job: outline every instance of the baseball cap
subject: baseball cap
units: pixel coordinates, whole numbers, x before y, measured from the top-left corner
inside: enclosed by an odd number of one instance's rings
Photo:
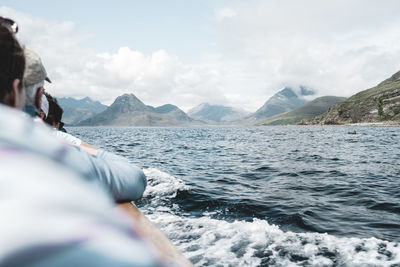
[[[33,51],[29,49],[25,49],[25,55],[26,65],[25,69],[24,80],[25,86],[28,86],[39,83],[45,80],[51,83],[51,80],[48,78],[47,73],[45,69],[39,56]]]

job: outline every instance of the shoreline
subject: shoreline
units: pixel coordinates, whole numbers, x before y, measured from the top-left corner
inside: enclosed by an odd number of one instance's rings
[[[109,125],[86,126],[70,125],[66,125],[67,128],[73,128],[78,127],[87,128],[106,127],[104,128],[111,127],[116,127],[120,128],[131,127],[145,128],[162,127],[169,128],[169,127],[173,128],[190,127],[245,127],[265,127],[288,126],[300,126],[304,127],[311,126],[311,127],[316,126],[320,126],[335,127],[339,126],[364,127],[400,127],[400,122],[396,121],[386,121],[384,122],[367,122],[355,123],[333,124],[293,124],[271,125],[256,125],[236,124],[238,125],[233,124],[229,125],[225,124],[219,124],[221,125],[216,124],[194,125],[168,125],[158,126],[154,125],[142,126],[137,125],[133,126]]]
[[[383,122],[366,122],[354,123],[334,124],[303,124],[305,125],[299,124],[295,126],[319,126],[338,127],[342,126],[361,127],[400,127],[400,122],[394,121],[387,121]]]
[[[342,126],[357,126],[364,127],[368,126],[383,127],[398,127],[400,126],[400,122],[396,122],[392,121],[390,122],[373,122],[355,123],[345,124]]]

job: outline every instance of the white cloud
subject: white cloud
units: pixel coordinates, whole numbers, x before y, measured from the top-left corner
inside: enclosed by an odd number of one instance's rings
[[[163,50],[156,51],[149,55],[133,50],[128,47],[122,47],[115,52],[105,52],[97,55],[90,49],[85,46],[85,42],[91,35],[78,31],[72,22],[47,21],[4,7],[0,7],[0,13],[4,14],[15,19],[20,24],[20,31],[17,36],[23,44],[39,53],[53,83],[46,85],[46,90],[58,97],[69,96],[80,98],[87,96],[110,105],[116,97],[125,93],[133,93],[146,103],[155,106],[170,103],[177,105],[186,110],[204,101],[220,103],[227,102],[220,89],[220,73],[209,64],[190,65],[182,63],[177,56],[169,54]]]
[[[318,90],[320,95],[328,94],[349,96],[354,93],[373,86],[400,69],[400,31],[399,2],[389,0],[384,2],[355,0],[323,1],[316,0],[292,1],[271,0],[267,1],[238,2],[228,8],[235,10],[235,16],[216,24],[226,54],[231,58],[239,58],[253,67],[248,71],[263,77],[265,86],[262,95],[267,96],[272,94],[283,85],[297,85],[302,84],[310,86]]]
[[[237,15],[237,14],[233,9],[227,8],[216,9],[216,18],[219,22],[227,18],[231,18]]]
[[[92,34],[82,32],[71,22],[49,21],[0,6],[0,13],[16,19],[20,25],[18,39],[41,55],[53,83],[46,88],[56,96],[89,97],[110,104],[118,96],[124,93],[134,93],[147,104],[156,106],[168,103],[174,104],[186,110],[203,102],[230,105],[254,111],[283,86],[307,85],[319,91],[319,95],[348,95],[373,86],[400,69],[400,18],[396,12],[400,7],[398,0],[387,0],[383,3],[371,0],[324,1],[316,0],[264,0],[230,2],[229,6],[216,10],[212,22],[216,31],[214,54],[205,55],[198,63],[187,64],[178,57],[162,49],[146,54],[131,47],[122,47],[115,51],[108,51],[98,54],[86,46]]]
[[[188,65],[181,62],[177,57],[162,50],[157,51],[148,56],[138,51],[134,51],[127,47],[122,47],[115,53],[106,53],[98,55],[90,60],[86,66],[86,79],[97,85],[96,90],[101,89],[103,99],[113,99],[117,96],[131,91],[147,104],[158,105],[169,103],[175,104],[186,110],[201,102],[207,101],[226,102],[222,93],[218,94],[220,81],[222,77],[218,71],[209,66],[199,65]],[[112,91],[106,88],[113,88]]]

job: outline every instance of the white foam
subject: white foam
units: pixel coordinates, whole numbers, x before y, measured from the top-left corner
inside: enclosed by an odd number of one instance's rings
[[[151,205],[145,206],[141,209],[172,241],[184,254],[198,266],[258,266],[262,265],[279,266],[331,266],[335,265],[344,266],[389,266],[393,264],[400,264],[400,244],[381,240],[374,238],[341,238],[326,234],[284,232],[277,226],[269,224],[266,220],[255,219],[251,222],[243,221],[228,222],[211,218],[206,212],[199,218],[186,217],[182,215],[175,215],[178,208],[173,205],[169,207],[160,205],[162,199],[175,197],[179,190],[191,190],[184,182],[172,176],[157,169],[151,168],[143,170],[148,178],[148,185],[145,195],[152,200]]]
[[[146,190],[144,193],[144,197],[161,198],[159,197],[168,198],[174,198],[179,190],[187,190],[191,189],[183,181],[177,178],[159,170],[155,168],[149,168],[143,170],[147,177],[148,183]]]
[[[227,222],[206,217],[196,218],[185,218],[168,213],[156,213],[148,215],[169,237],[182,252],[198,266],[212,266],[216,265],[227,266],[257,266],[264,264],[279,266],[330,266],[336,264],[347,266],[389,266],[396,263],[400,263],[400,245],[397,243],[385,241],[374,238],[363,239],[357,238],[341,238],[326,234],[284,232],[274,225],[270,225],[267,221],[255,219],[251,222],[241,221]]]

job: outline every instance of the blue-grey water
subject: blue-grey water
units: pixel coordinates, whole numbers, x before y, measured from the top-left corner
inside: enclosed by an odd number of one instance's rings
[[[253,127],[115,128],[68,128],[69,132],[88,142],[126,157],[144,169],[149,181],[144,198],[137,203],[141,210],[163,230],[178,248],[197,266],[400,266],[400,127]],[[353,135],[347,133],[354,130],[358,133]]]

